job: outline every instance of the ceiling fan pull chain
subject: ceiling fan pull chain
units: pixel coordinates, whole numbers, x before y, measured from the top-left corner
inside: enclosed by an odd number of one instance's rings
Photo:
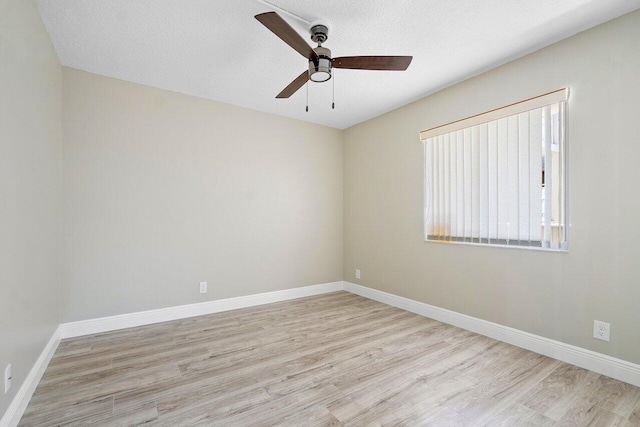
[[[335,75],[333,75],[332,90],[332,109],[335,109]]]
[[[306,112],[310,111],[309,110],[309,105],[308,107],[309,101],[309,85],[307,80],[306,87]]]

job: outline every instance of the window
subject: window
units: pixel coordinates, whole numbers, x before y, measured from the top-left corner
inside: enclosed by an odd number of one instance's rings
[[[421,132],[425,155],[425,238],[429,241],[457,242],[563,250],[567,250],[565,166],[565,108],[568,90],[563,89],[531,99]]]

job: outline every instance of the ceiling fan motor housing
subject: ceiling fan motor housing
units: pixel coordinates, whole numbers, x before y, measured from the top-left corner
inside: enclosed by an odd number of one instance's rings
[[[312,24],[312,25],[309,31],[311,35],[311,40],[320,45],[326,41],[328,37],[328,26],[321,24]]]
[[[318,82],[323,82],[329,80],[331,77],[332,62],[331,57],[331,51],[328,49],[321,46],[317,46],[314,50],[318,56],[318,61],[311,59],[309,61],[309,77],[311,81]]]

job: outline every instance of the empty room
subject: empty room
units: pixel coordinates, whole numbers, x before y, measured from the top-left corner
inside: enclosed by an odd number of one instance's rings
[[[640,190],[640,0],[327,1],[255,0],[0,0],[0,427],[37,426],[640,426],[640,248]]]

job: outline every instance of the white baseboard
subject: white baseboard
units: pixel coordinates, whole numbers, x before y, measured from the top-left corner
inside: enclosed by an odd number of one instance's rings
[[[640,387],[640,365],[592,351],[484,320],[381,291],[344,281],[344,290],[374,300],[483,335],[571,364],[590,370],[633,385]]]
[[[57,348],[60,341],[60,326],[54,332],[43,350],[31,369],[5,413],[0,420],[0,427],[13,427],[17,426],[35,390]]]
[[[62,339],[105,332],[191,317],[260,305],[310,296],[342,290],[344,281],[335,282],[295,288],[284,290],[244,296],[171,307],[86,320],[60,324]]]

